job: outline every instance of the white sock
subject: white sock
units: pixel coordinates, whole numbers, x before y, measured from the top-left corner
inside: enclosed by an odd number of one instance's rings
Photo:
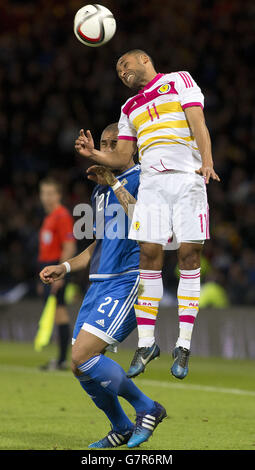
[[[134,306],[137,320],[138,338],[138,347],[149,347],[153,345],[155,341],[155,327],[158,311],[159,303],[163,295],[163,287],[161,271],[144,270],[140,270],[140,280],[138,292],[138,303]]]
[[[195,320],[199,309],[200,289],[200,268],[193,270],[180,270],[180,277],[177,294],[178,300],[179,328],[179,336],[177,341],[176,346],[181,346],[185,348],[190,349],[192,334]]]

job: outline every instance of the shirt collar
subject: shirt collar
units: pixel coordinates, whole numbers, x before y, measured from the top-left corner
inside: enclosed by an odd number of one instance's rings
[[[118,175],[116,175],[116,178],[122,177],[135,169],[136,170],[140,169],[140,165],[138,164],[136,164],[127,170],[125,170],[125,171]]]
[[[161,73],[158,73],[144,88],[139,91],[139,94],[144,92],[145,90],[149,88],[156,82],[165,74]]]

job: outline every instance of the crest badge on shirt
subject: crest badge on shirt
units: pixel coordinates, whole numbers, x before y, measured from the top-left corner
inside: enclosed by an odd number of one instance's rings
[[[140,227],[140,223],[141,222],[138,221],[134,222],[134,228],[137,232],[138,231]]]
[[[170,85],[168,84],[164,84],[163,86],[162,84],[158,90],[159,95],[160,94],[164,94],[167,93],[170,89]]]

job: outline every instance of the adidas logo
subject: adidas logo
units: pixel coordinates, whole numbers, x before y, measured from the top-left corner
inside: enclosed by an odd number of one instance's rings
[[[148,429],[152,431],[153,431],[156,426],[156,418],[153,416],[148,414],[143,417],[142,424],[143,427]]]
[[[105,388],[111,383],[111,380],[107,381],[104,381],[100,382],[100,385]]]
[[[113,446],[114,447],[121,445],[124,442],[122,441],[126,438],[123,435],[112,432],[110,433],[109,433],[107,437],[110,442]]]
[[[96,323],[103,327],[105,326],[104,321],[104,319],[99,319],[101,320],[97,320]]]

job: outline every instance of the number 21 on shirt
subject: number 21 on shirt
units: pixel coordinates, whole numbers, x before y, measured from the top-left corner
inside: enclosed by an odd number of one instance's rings
[[[105,194],[103,193],[98,196],[97,197],[97,210],[98,212],[102,210],[108,206],[109,201],[110,191],[108,191],[106,195],[106,202],[104,206]]]

